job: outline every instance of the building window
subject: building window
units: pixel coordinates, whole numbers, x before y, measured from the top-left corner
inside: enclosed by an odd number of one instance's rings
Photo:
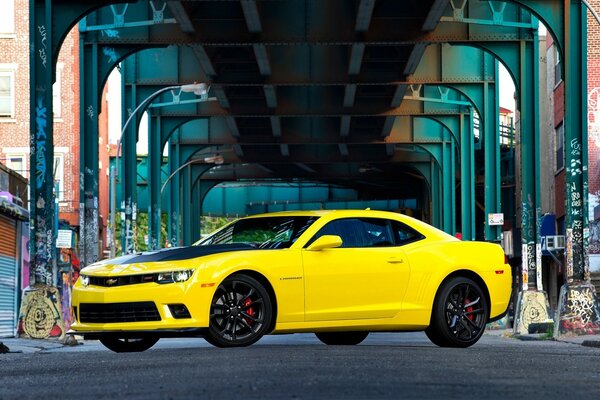
[[[2,0],[2,9],[0,13],[0,35],[9,34],[15,34],[15,13],[14,0]]]
[[[555,64],[554,67],[554,71],[555,85],[558,85],[562,80],[561,73],[562,65],[561,67],[560,53],[557,46],[555,44],[554,49],[554,54],[555,58],[554,60]]]
[[[558,172],[564,168],[565,160],[565,147],[564,130],[564,126],[562,122],[555,130],[555,134],[556,164],[556,172]]]
[[[14,71],[0,70],[0,118],[14,118],[15,114],[14,109]]]
[[[62,114],[61,115],[62,106],[61,108],[62,103],[61,98],[61,87],[62,89],[61,81],[63,73],[64,63],[57,63],[56,70],[56,80],[53,86],[53,112],[54,118],[61,118]]]
[[[8,154],[6,160],[6,166],[12,170],[18,173],[22,176],[26,178],[28,177],[27,165],[26,156],[25,154]]]
[[[54,156],[53,177],[54,175],[55,189],[57,190],[56,197],[61,202],[64,198],[64,154],[55,154]]]

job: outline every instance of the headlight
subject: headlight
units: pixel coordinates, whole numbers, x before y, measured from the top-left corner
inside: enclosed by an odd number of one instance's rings
[[[157,283],[161,284],[172,283],[178,283],[187,281],[192,275],[193,270],[181,270],[179,271],[172,271],[160,273],[157,274]]]
[[[90,281],[89,276],[84,275],[80,275],[80,280],[82,285],[84,286],[88,286]]]

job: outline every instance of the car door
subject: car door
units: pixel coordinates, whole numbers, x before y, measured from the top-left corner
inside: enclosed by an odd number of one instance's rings
[[[305,280],[305,321],[351,320],[360,319],[391,318],[399,312],[410,273],[410,267],[401,247],[397,246],[391,221],[385,219],[365,218],[347,218],[331,221],[326,225],[310,240],[302,251]],[[343,243],[341,247],[313,251],[305,249],[321,235],[339,235]]]

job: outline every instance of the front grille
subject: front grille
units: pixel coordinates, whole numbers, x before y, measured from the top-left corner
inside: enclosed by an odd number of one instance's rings
[[[162,320],[156,306],[153,302],[135,302],[133,303],[84,303],[80,304],[80,321],[83,323],[108,323],[131,322],[156,321]]]
[[[143,275],[133,275],[117,277],[99,277],[89,276],[90,285],[109,287],[129,285],[143,283],[156,282],[157,278],[157,274],[147,274]]]

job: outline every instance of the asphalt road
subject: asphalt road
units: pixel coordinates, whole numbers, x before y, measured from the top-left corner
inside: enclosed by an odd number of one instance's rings
[[[74,347],[64,347],[30,353],[0,355],[0,399],[80,399],[84,398],[175,399],[438,399],[515,398],[542,399],[600,399],[600,349],[551,341],[524,341],[493,335],[485,335],[479,343],[468,349],[446,349],[434,347],[422,333],[373,334],[359,346],[338,347],[321,345],[312,334],[271,336],[248,348],[228,349],[213,348],[201,339],[163,339],[152,349],[143,353],[117,354],[104,349],[97,341]]]

